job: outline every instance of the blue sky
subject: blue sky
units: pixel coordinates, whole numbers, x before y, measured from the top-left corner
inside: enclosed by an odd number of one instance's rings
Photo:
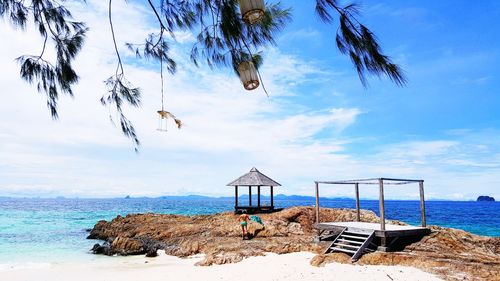
[[[23,34],[14,32],[6,23],[0,23],[0,30],[9,43],[0,45],[1,82],[4,87],[0,109],[0,196],[65,196],[96,197],[192,194],[227,196],[233,193],[224,185],[255,166],[284,185],[278,193],[313,195],[313,181],[379,177],[421,178],[426,180],[426,196],[433,199],[469,200],[484,194],[500,197],[500,95],[497,84],[500,78],[500,41],[498,37],[500,6],[499,1],[483,1],[480,5],[467,1],[362,1],[362,20],[378,37],[385,52],[404,68],[409,80],[407,87],[397,87],[387,79],[370,78],[368,89],[362,86],[348,58],[340,55],[334,45],[335,25],[324,25],[314,14],[313,1],[283,1],[284,6],[293,6],[293,21],[278,38],[278,46],[264,50],[265,62],[262,73],[271,98],[259,90],[250,93],[242,90],[237,78],[230,69],[212,71],[204,67],[197,69],[189,63],[188,53],[194,37],[190,32],[180,32],[171,52],[179,63],[179,73],[166,79],[167,108],[187,124],[183,129],[161,133],[154,130],[157,123],[155,114],[160,102],[158,65],[137,62],[122,46],[127,62],[126,74],[143,89],[143,106],[140,110],[127,109],[129,116],[138,129],[142,144],[140,153],[135,155],[131,145],[109,121],[109,110],[100,106],[99,99],[105,90],[102,81],[113,73],[114,59],[106,18],[106,4],[88,0],[87,6],[74,5],[74,16],[88,22],[91,29],[86,46],[76,63],[82,77],[74,98],[63,98],[60,106],[61,121],[51,122],[43,97],[19,79],[14,58],[24,53],[37,52],[42,41],[30,30]],[[118,42],[139,41],[155,27],[140,2],[123,3],[115,1]],[[388,198],[417,199],[417,187],[401,190],[389,190]],[[351,196],[350,190],[324,189],[324,196]],[[363,197],[374,198],[377,191],[368,188]]]

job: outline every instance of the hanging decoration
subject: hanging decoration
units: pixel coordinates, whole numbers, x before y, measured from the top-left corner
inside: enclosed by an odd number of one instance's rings
[[[260,84],[257,71],[252,61],[243,61],[238,65],[237,70],[240,77],[241,82],[242,82],[245,89],[250,91],[258,88]]]
[[[183,125],[182,121],[178,119],[171,113],[162,109],[156,112],[159,114],[159,125],[157,130],[166,132],[167,130],[167,122],[168,118],[169,118],[173,119],[178,129],[180,129]]]
[[[163,62],[160,58],[160,65],[161,87],[161,110],[156,111],[159,115],[159,122],[158,129],[156,130],[160,131],[167,132],[167,126],[168,120],[169,118],[173,119],[178,129],[182,129],[180,128],[184,125],[183,124],[181,120],[176,118],[173,114],[169,112],[164,110],[164,98],[163,67]]]
[[[262,0],[241,0],[239,1],[240,5],[240,11],[244,22],[251,25],[256,23],[257,22],[264,16],[265,12],[265,8],[264,1]]]

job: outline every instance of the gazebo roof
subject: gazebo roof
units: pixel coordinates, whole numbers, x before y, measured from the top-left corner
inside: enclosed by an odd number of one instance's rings
[[[267,176],[263,174],[254,167],[249,172],[228,184],[226,185],[229,186],[281,186],[281,185]]]

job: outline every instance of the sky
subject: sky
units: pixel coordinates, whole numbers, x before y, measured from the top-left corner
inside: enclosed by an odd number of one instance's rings
[[[0,83],[2,87],[0,109],[0,196],[27,197],[103,197],[185,195],[232,196],[233,190],[225,185],[254,167],[283,185],[275,193],[314,195],[314,181],[385,177],[425,179],[426,199],[471,200],[482,194],[500,198],[500,53],[498,31],[500,27],[500,1],[482,1],[480,6],[470,1],[361,1],[362,21],[376,34],[385,53],[403,68],[408,78],[406,87],[398,87],[385,78],[369,77],[369,87],[362,86],[349,59],[338,52],[333,41],[338,26],[323,24],[314,13],[314,1],[281,1],[286,6],[292,7],[293,20],[277,37],[277,45],[263,50],[264,64],[261,69],[263,81],[270,95],[269,99],[261,89],[246,92],[231,69],[212,70],[205,66],[195,67],[189,60],[189,51],[196,37],[190,31],[179,31],[170,53],[178,61],[178,72],[165,78],[165,107],[186,124],[180,131],[170,123],[168,132],[159,132],[157,111],[161,105],[159,65],[152,62],[139,61],[124,46],[124,42],[140,42],[156,28],[151,12],[139,1],[113,1],[114,19],[119,47],[126,62],[125,75],[143,91],[141,108],[125,108],[127,115],[135,125],[141,142],[139,153],[135,153],[132,144],[109,119],[115,114],[101,105],[99,99],[106,91],[103,81],[114,73],[116,63],[107,18],[107,1],[88,0],[87,4],[67,2],[75,18],[87,22],[90,29],[86,43],[74,64],[81,78],[73,97],[62,96],[59,103],[59,120],[53,121],[47,108],[45,97],[19,78],[19,67],[15,60],[20,54],[38,54],[43,42],[33,29],[17,31],[4,21],[0,21]],[[386,199],[418,199],[418,185],[386,187]],[[352,189],[341,186],[323,186],[321,196],[354,196]],[[362,186],[360,194],[361,198],[376,198],[379,190],[371,186]]]

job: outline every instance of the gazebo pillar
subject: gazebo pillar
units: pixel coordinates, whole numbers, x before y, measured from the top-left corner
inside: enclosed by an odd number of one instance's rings
[[[252,197],[251,186],[248,186],[249,190],[249,206],[252,206]]]
[[[270,197],[271,201],[271,208],[274,209],[274,205],[273,192],[273,186],[270,186],[270,191],[271,199]]]
[[[239,207],[238,206],[238,187],[236,184],[235,189],[235,208]]]
[[[259,184],[258,189],[258,199],[257,197],[258,201],[258,205],[257,203],[259,210],[261,206],[261,197],[260,199],[261,193],[261,187]]]

